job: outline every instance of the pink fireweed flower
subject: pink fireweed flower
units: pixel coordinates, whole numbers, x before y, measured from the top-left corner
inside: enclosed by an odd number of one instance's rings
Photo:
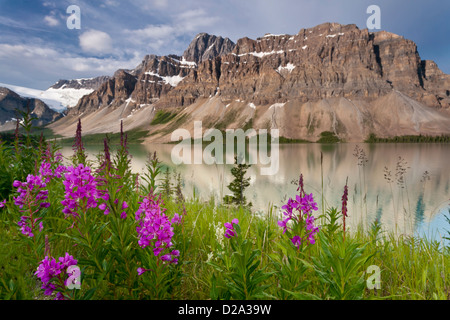
[[[163,203],[161,197],[155,200],[156,196],[150,193],[148,196],[143,199],[135,215],[135,218],[138,223],[136,230],[139,238],[138,243],[142,248],[146,248],[148,246],[152,247],[154,256],[158,256],[166,250],[170,249],[173,246],[172,239],[174,235],[172,223],[165,213],[166,209],[162,207]],[[163,254],[160,258],[160,260],[176,264],[179,261],[170,253],[171,258],[167,260],[167,254]]]
[[[298,249],[301,244],[301,240],[300,236],[294,236],[291,240],[294,245],[295,245]]]
[[[288,201],[286,205],[282,206],[284,218],[283,220],[278,221],[278,225],[283,229],[283,234],[290,230],[294,231],[295,233],[299,232],[301,235],[295,235],[291,240],[294,245],[299,249],[301,244],[306,242],[304,240],[308,239],[310,244],[315,244],[315,236],[320,229],[313,224],[316,222],[312,212],[318,210],[317,203],[314,201],[313,194],[306,194],[303,189],[303,177],[301,174],[297,191],[301,191],[299,195],[296,196],[294,201],[291,197]]]
[[[103,190],[98,189],[98,183],[91,173],[91,169],[89,167],[85,167],[82,163],[76,167],[68,167],[63,183],[65,187],[65,199],[60,203],[64,205],[63,213],[77,217],[79,209],[80,210],[85,213],[88,209],[97,207],[99,200],[107,201],[109,199],[109,195]],[[108,209],[106,208],[102,210]]]
[[[348,193],[348,187],[346,184],[344,188],[344,193],[341,200],[342,200],[342,214],[346,217],[348,217],[347,213],[347,209]]]
[[[14,181],[13,186],[19,189],[16,191],[19,192],[19,196],[14,198],[14,203],[22,209],[23,209],[24,205],[29,204],[40,205],[40,200],[46,200],[48,196],[48,190],[43,190],[46,186],[45,182],[43,182],[40,176],[28,175],[26,182]],[[33,200],[39,200],[36,202]]]
[[[315,244],[315,236],[319,230],[319,228],[317,227],[313,227],[311,232],[308,235],[308,239],[312,245]]]
[[[348,192],[348,188],[347,184],[348,184],[347,182],[344,188],[344,193],[341,199],[342,199],[342,206],[343,224],[343,238],[345,242],[346,221],[346,217],[348,217],[347,210]]]
[[[300,174],[300,178],[299,179],[297,191],[300,191],[300,196],[304,196],[305,195],[304,186],[303,180],[303,176],[304,175]]]
[[[287,211],[285,211],[285,215],[292,216],[292,213],[294,209],[297,209],[298,205],[297,201],[296,201],[291,198],[289,198],[287,204],[283,206],[282,205],[282,209]]]
[[[231,238],[235,236],[236,236],[236,232],[234,228],[234,224],[239,224],[239,223],[238,219],[233,219],[231,223],[228,222],[223,225],[226,227],[225,236],[227,238]]]
[[[128,207],[128,205],[126,201],[125,200],[122,204],[122,210],[126,210]],[[122,211],[121,214],[121,219],[125,219],[127,218],[127,214],[126,211]]]
[[[0,203],[0,208],[2,208],[6,206],[6,199],[1,202]]]
[[[20,222],[19,220],[18,224],[21,228],[21,233],[29,237],[34,237],[34,234],[32,233],[33,229],[29,224],[28,222],[29,218],[28,216],[22,216]]]
[[[137,269],[137,271],[139,276],[146,272],[147,270],[140,267]]]
[[[313,194],[312,193],[308,195],[306,194],[302,197],[301,197],[297,195],[296,198],[297,202],[300,204],[301,210],[302,210],[304,214],[308,214],[312,212],[313,210],[316,211],[318,210],[317,203],[315,203],[313,198]]]
[[[283,228],[283,234],[287,231],[288,227],[288,222],[293,218],[288,217],[284,220],[278,221],[278,225],[282,228]]]
[[[153,273],[153,270],[151,269],[147,269],[140,267],[138,269],[137,267],[137,272],[139,276],[143,274],[148,271],[152,271]]]
[[[182,220],[182,216],[181,216],[177,213],[175,213],[174,216],[171,221],[172,224],[179,224],[177,225],[181,224]]]
[[[43,159],[39,171],[40,176],[44,179],[47,184],[54,178],[62,178],[67,169],[62,163],[62,154],[58,152],[53,153],[50,146],[49,145],[43,156]]]
[[[39,173],[41,176],[46,178],[46,180],[47,184],[50,180],[51,179],[47,177],[54,175],[51,169],[51,163],[43,162],[42,161],[39,171]]]
[[[45,201],[48,197],[48,190],[45,190],[46,186],[46,183],[42,181],[41,177],[39,176],[28,175],[26,182],[14,181],[13,186],[17,188],[18,196],[13,198],[14,200],[14,204],[20,208],[19,211],[27,215],[22,216],[18,224],[21,228],[21,233],[29,237],[34,237],[34,231],[40,218],[34,218],[33,216],[42,208],[48,208],[51,204]]]
[[[77,264],[77,260],[67,253],[63,257],[58,258],[58,261],[54,258],[47,256],[41,261],[38,267],[36,272],[34,274],[41,280],[42,284],[41,288],[44,290],[44,294],[50,296],[57,288],[62,289],[68,285],[69,273],[68,275],[67,268]],[[65,299],[64,295],[59,292],[54,300],[60,300]]]

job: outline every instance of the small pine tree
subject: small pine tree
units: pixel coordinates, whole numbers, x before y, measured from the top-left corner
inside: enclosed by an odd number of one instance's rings
[[[250,203],[247,204],[246,198],[244,194],[245,190],[250,184],[250,178],[245,178],[246,171],[252,166],[245,164],[238,164],[237,156],[235,159],[235,166],[231,169],[231,173],[234,177],[234,180],[226,187],[234,194],[231,196],[228,195],[224,197],[224,202],[228,204],[236,204],[243,207],[249,207],[253,205]]]

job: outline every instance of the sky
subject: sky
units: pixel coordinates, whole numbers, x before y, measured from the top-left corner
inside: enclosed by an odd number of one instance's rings
[[[181,55],[198,33],[203,32],[229,38],[234,42],[243,37],[255,39],[267,33],[280,34],[296,34],[303,28],[313,27],[325,22],[335,22],[343,24],[355,24],[361,29],[367,28],[366,22],[370,15],[366,9],[371,5],[378,5],[381,10],[381,29],[398,34],[416,42],[421,59],[434,60],[444,72],[450,74],[450,1],[434,0],[421,1],[415,0],[138,0],[129,1],[109,0],[70,0],[66,1],[32,0],[0,0],[0,83],[4,83],[44,90],[60,79],[79,79],[112,74],[119,68],[127,69],[136,67],[147,54],[165,55],[170,54]],[[66,9],[73,4],[80,8],[80,29],[69,29],[66,24],[70,15]]]

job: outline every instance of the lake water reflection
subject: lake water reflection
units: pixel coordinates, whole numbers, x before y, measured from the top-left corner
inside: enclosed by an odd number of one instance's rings
[[[321,213],[322,207],[322,171],[323,173],[323,190],[325,206],[335,206],[340,208],[342,194],[347,178],[349,187],[349,219],[351,224],[359,223],[370,224],[377,218],[387,230],[397,226],[397,232],[409,234],[415,233],[424,234],[439,240],[450,227],[443,216],[450,211],[450,172],[449,168],[450,144],[356,144],[346,143],[333,145],[307,144],[288,144],[279,146],[279,172],[272,176],[260,175],[260,165],[254,165],[248,170],[247,177],[251,177],[251,184],[246,193],[247,199],[252,202],[254,210],[267,211],[270,204],[281,207],[289,197],[295,196],[297,187],[291,181],[297,181],[301,172],[304,176],[305,192],[313,193]],[[164,163],[181,174],[184,186],[184,194],[188,197],[194,193],[206,200],[214,196],[218,202],[230,191],[226,187],[233,178],[230,172],[232,165],[173,165],[171,158],[171,152],[174,145],[140,145],[131,146],[133,172],[142,173],[149,153],[156,151],[159,159]],[[403,160],[403,165],[406,169],[402,183],[398,183],[397,169],[400,156]],[[364,165],[359,165],[354,148],[359,148],[363,150],[367,159]],[[92,158],[102,150],[104,146],[86,146],[87,151]],[[71,147],[64,147],[63,156],[69,156],[73,153]],[[392,183],[388,183],[385,174],[385,166],[391,173]],[[323,162],[321,167],[321,154],[323,154]]]

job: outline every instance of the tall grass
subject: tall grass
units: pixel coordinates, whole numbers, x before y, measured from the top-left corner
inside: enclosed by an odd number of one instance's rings
[[[255,297],[238,296],[238,299],[248,298],[293,299],[426,299],[450,299],[450,252],[441,248],[438,243],[428,239],[411,237],[397,237],[393,233],[381,231],[372,234],[360,230],[347,230],[346,241],[342,243],[342,229],[339,221],[333,220],[322,226],[319,239],[304,252],[297,252],[284,237],[277,223],[278,217],[270,206],[266,216],[256,216],[247,210],[218,205],[213,201],[202,201],[198,198],[186,201],[183,229],[177,237],[177,247],[182,253],[183,259],[179,272],[183,275],[178,284],[166,298],[203,300],[220,297],[224,299],[233,297],[227,294],[227,266],[219,265],[224,253],[232,250],[230,242],[222,236],[224,223],[234,218],[239,219],[242,237],[246,239],[254,250],[259,250],[257,260],[267,278],[263,281],[265,294]],[[3,244],[0,250],[1,299],[26,299],[43,298],[36,279],[33,275],[38,260],[29,255],[18,231],[14,218],[2,210],[1,215],[0,240]],[[381,268],[381,290],[368,290],[365,285],[365,273],[370,264]],[[91,298],[96,299],[118,299],[117,294],[106,294],[109,286],[118,285],[107,281]],[[61,252],[71,249],[63,239],[51,235],[52,252]],[[169,215],[179,211],[179,205],[172,199],[165,203]],[[141,298],[125,292],[121,292],[121,298],[132,299]],[[88,292],[90,288],[84,281],[82,292]],[[55,215],[55,223],[61,223]],[[128,228],[128,232],[133,233],[133,228]]]
[[[275,299],[279,300],[306,299],[396,299],[442,300],[450,299],[450,249],[431,239],[415,237],[399,236],[394,232],[385,230],[377,221],[368,227],[362,220],[355,229],[347,228],[344,235],[342,213],[336,208],[324,208],[320,218],[321,225],[315,243],[304,243],[297,247],[279,226],[280,212],[270,205],[266,212],[257,214],[246,208],[218,203],[212,198],[173,196],[164,192],[164,184],[170,185],[169,175],[164,182],[162,164],[155,154],[150,155],[146,173],[141,177],[131,173],[126,147],[122,145],[111,162],[121,173],[107,178],[107,187],[112,197],[109,201],[112,211],[108,216],[98,208],[91,208],[75,229],[62,213],[64,188],[61,181],[55,180],[48,184],[50,206],[40,212],[46,227],[32,240],[22,234],[17,224],[21,215],[10,194],[0,212],[0,288],[0,299],[46,299],[34,273],[40,261],[48,254],[57,257],[69,251],[77,260],[82,274],[80,290],[67,291],[67,299],[171,299],[182,300],[235,299]],[[160,196],[167,216],[172,217],[179,213],[182,217],[182,223],[174,227],[173,245],[180,252],[178,265],[161,264],[153,255],[139,246],[135,216],[143,197],[151,193]],[[367,283],[369,266],[379,266],[382,287],[370,290]],[[236,219],[240,222],[235,226],[237,237],[226,238],[224,224]],[[99,155],[97,162],[92,164],[98,174],[105,171],[106,147],[104,155]],[[125,199],[128,204],[127,218],[120,218],[115,211]],[[1,159],[11,158],[12,150],[0,147]],[[144,266],[150,270],[140,276],[136,270]],[[362,212],[349,211],[348,216],[362,215]],[[114,206],[114,199],[119,199],[119,206]],[[35,167],[39,167],[39,159],[37,155]],[[313,192],[315,198],[323,195]]]

